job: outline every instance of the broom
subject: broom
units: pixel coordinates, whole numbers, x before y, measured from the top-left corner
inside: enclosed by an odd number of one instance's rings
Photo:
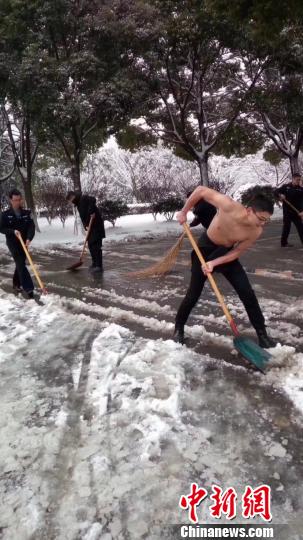
[[[127,276],[141,278],[150,277],[154,277],[164,275],[169,272],[175,263],[181,248],[182,244],[184,238],[186,233],[184,231],[174,245],[162,259],[158,262],[144,269],[144,270],[128,273]]]
[[[74,263],[65,269],[69,270],[74,270],[82,266],[84,257],[85,251],[93,222],[94,221],[94,217],[92,216],[90,219],[86,234],[84,243],[81,254],[79,260],[75,263]]]
[[[43,294],[48,294],[48,292],[40,277],[31,257],[31,256],[24,242],[20,232],[18,230],[18,235],[16,232],[16,235],[21,244],[22,247],[29,263],[32,270],[35,276],[39,286]]]
[[[292,210],[296,212],[296,213],[302,220],[303,222],[303,218],[300,215],[300,214],[299,210],[295,207],[285,198],[283,201],[291,208],[292,208]]]

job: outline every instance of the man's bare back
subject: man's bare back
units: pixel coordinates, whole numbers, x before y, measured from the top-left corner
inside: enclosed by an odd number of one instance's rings
[[[207,231],[207,235],[212,242],[219,246],[234,247],[228,254],[218,258],[213,261],[204,268],[204,272],[211,272],[215,266],[230,262],[236,259],[253,244],[262,235],[263,227],[270,219],[270,214],[266,211],[254,211],[251,207],[246,208],[240,203],[209,188],[201,186],[195,189],[195,190],[186,202],[182,210],[177,214],[177,218],[181,225],[186,222],[187,212],[196,205],[199,200],[203,199],[213,205],[217,208],[217,213],[210,225]]]

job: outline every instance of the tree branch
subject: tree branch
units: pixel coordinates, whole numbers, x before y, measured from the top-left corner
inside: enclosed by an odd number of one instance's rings
[[[10,172],[5,176],[0,178],[0,183],[2,183],[8,180],[14,173],[16,168],[15,163],[14,164]]]

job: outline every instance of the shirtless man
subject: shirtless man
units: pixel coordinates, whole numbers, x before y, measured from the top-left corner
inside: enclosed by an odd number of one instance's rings
[[[192,263],[192,271],[190,284],[185,297],[178,310],[176,317],[174,339],[180,343],[184,343],[184,327],[191,311],[200,297],[208,273],[215,271],[221,272],[234,288],[245,307],[250,321],[256,331],[259,341],[259,345],[264,348],[275,347],[275,342],[267,333],[264,318],[257,299],[238,257],[256,242],[263,232],[263,228],[270,220],[273,210],[273,203],[264,195],[255,195],[247,208],[229,197],[209,188],[201,187],[196,188],[185,204],[182,210],[176,215],[180,224],[186,223],[188,211],[195,206],[202,199],[215,206],[217,211],[206,232],[202,234],[198,242],[198,246],[206,261],[206,265],[202,268],[199,260],[195,252],[191,253]]]

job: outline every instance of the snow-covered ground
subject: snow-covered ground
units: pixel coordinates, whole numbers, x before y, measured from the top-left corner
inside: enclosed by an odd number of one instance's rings
[[[51,295],[43,298],[42,305],[0,293],[1,388],[0,407],[1,446],[0,529],[4,540],[54,539],[59,540],[118,540],[123,538],[160,540],[162,527],[171,523],[187,522],[187,518],[178,507],[180,495],[188,492],[191,480],[209,488],[214,483],[223,487],[232,486],[240,493],[246,485],[268,484],[272,487],[274,524],[299,520],[303,493],[294,429],[301,430],[299,412],[280,411],[274,399],[285,391],[298,409],[302,412],[303,356],[290,347],[276,347],[274,360],[266,378],[257,373],[250,374],[243,368],[228,368],[208,355],[203,357],[167,339],[150,340],[136,337],[128,328],[109,321],[104,323],[83,315],[76,315],[71,308],[79,306],[79,301]],[[273,316],[286,307],[272,301],[265,310]],[[290,319],[302,307],[299,303],[290,307]],[[216,340],[217,336],[204,332],[201,339]],[[155,312],[157,302],[151,302],[151,313]],[[266,393],[269,399],[265,404],[261,399]],[[204,512],[203,521],[212,521]]]

